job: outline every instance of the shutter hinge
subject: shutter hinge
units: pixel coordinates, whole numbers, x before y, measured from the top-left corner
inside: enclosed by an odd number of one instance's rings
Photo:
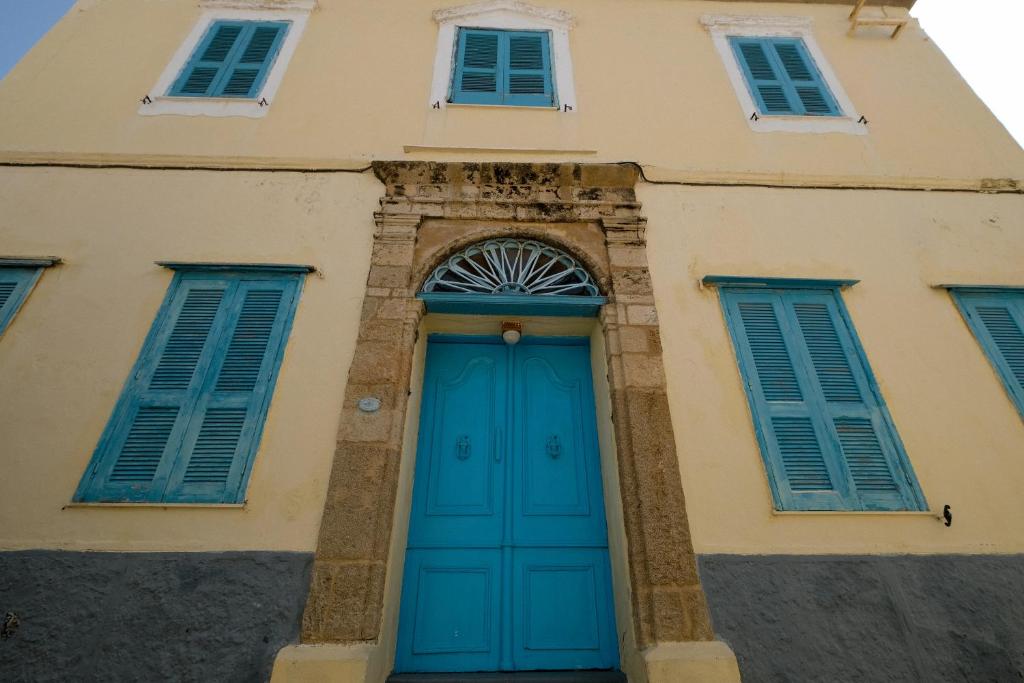
[[[951,511],[951,506],[947,504],[943,507],[942,517],[939,519],[945,519],[944,523],[946,527],[950,527],[953,519]]]
[[[563,106],[563,113],[570,112],[568,111],[573,111],[573,107],[571,105],[565,104]]]

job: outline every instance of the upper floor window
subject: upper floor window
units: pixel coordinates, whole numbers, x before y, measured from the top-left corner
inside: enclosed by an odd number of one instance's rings
[[[528,106],[553,106],[555,97],[553,87],[548,33],[541,31],[513,31],[468,29],[464,28],[459,31],[457,56],[450,101],[454,103],[497,104]]]
[[[744,16],[722,15],[705,15],[700,19],[711,35],[746,119],[753,130],[760,132],[778,131],[818,133],[836,132],[864,135],[867,129],[814,38],[810,18],[769,15]]]
[[[556,108],[572,113],[576,108],[575,90],[568,36],[573,16],[562,10],[534,7],[518,0],[488,0],[480,3],[434,11],[434,18],[440,26],[429,105],[438,109],[449,105],[502,105]]]
[[[835,101],[801,39],[785,38],[749,38],[732,36],[730,42],[736,56],[743,68],[749,90],[756,100],[761,115],[836,116],[840,114]]]
[[[188,115],[261,117],[268,113],[316,0],[249,0],[243,4],[221,0],[201,0],[200,5],[205,11],[173,56],[138,111],[143,115],[175,114]]]
[[[169,92],[171,96],[253,98],[260,92],[270,68],[278,53],[289,26],[288,22],[217,21],[209,29]]]
[[[780,510],[823,511],[882,511],[926,509],[924,498],[839,293],[839,284],[790,282],[717,277],[704,280],[721,284],[721,299],[739,363],[776,508]]]

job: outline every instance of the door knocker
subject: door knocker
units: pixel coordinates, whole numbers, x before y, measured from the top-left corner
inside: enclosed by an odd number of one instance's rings
[[[470,438],[466,435],[462,435],[457,439],[456,446],[456,457],[460,460],[465,460],[469,458],[470,454]]]
[[[547,454],[553,459],[557,459],[561,453],[561,446],[557,435],[553,435],[547,439]]]

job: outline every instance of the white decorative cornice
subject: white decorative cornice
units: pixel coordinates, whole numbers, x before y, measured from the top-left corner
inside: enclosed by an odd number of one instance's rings
[[[448,23],[472,17],[500,12],[507,12],[541,19],[567,27],[572,25],[574,21],[573,13],[563,10],[537,7],[518,0],[485,0],[487,1],[462,6],[439,9],[433,12],[433,18],[438,24]]]
[[[715,15],[707,14],[701,16],[700,21],[702,25],[709,29],[716,28],[724,29],[735,28],[754,29],[758,28],[769,29],[809,29],[814,22],[810,17],[767,15]]]
[[[202,9],[260,10],[305,11],[311,11],[317,7],[317,0],[200,0],[199,5]]]

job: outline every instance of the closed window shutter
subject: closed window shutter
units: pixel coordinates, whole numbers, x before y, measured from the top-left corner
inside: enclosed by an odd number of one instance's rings
[[[169,93],[174,96],[254,98],[259,92],[279,50],[288,26],[287,22],[218,21],[212,25],[196,49]]]
[[[896,434],[890,427],[858,355],[833,293],[801,290],[753,291],[736,289],[722,292],[769,474],[778,507],[785,510],[897,510],[919,508],[919,498]]]
[[[501,102],[499,71],[499,51],[501,40],[501,32],[493,31],[462,29],[459,35],[459,45],[452,101],[466,103],[497,104]]]
[[[40,268],[0,267],[0,336],[4,332],[42,272]]]
[[[231,283],[223,280],[185,281],[176,290],[141,356],[135,372],[125,389],[115,419],[119,422],[96,460],[97,467],[88,498],[99,501],[156,501],[160,500],[204,378],[215,351],[217,332],[224,324],[226,298],[230,296]]]
[[[954,289],[954,294],[970,326],[1000,377],[1007,391],[1024,418],[1024,292],[959,292]]]
[[[548,47],[548,34],[543,32],[517,32],[505,34],[508,42],[505,93],[505,103],[532,106],[553,105],[553,95],[551,82],[550,53]]]
[[[787,38],[748,38],[734,37],[729,40],[742,68],[749,89],[763,115],[775,115],[835,116],[840,113],[836,102],[802,40]]]
[[[553,106],[554,95],[548,33],[535,31],[507,31],[476,29],[460,29],[451,96],[451,102],[473,104],[499,104],[529,106]]]
[[[80,500],[146,502],[238,502],[259,438],[298,290],[298,280],[295,276],[266,279],[214,278],[188,273],[177,277],[115,412],[77,496]]]
[[[194,412],[193,422],[168,490],[177,501],[213,501],[234,497],[249,464],[248,450],[255,450],[254,436],[258,434],[271,377],[276,367],[275,361],[289,315],[291,283],[246,282],[241,284],[236,299],[240,307],[225,334],[226,341],[215,361],[202,397]]]
[[[250,98],[256,97],[263,85],[283,40],[287,27],[286,23],[254,23],[248,27],[241,44],[245,47],[240,49],[234,62],[226,72],[222,82],[218,88],[218,94],[225,97]]]

